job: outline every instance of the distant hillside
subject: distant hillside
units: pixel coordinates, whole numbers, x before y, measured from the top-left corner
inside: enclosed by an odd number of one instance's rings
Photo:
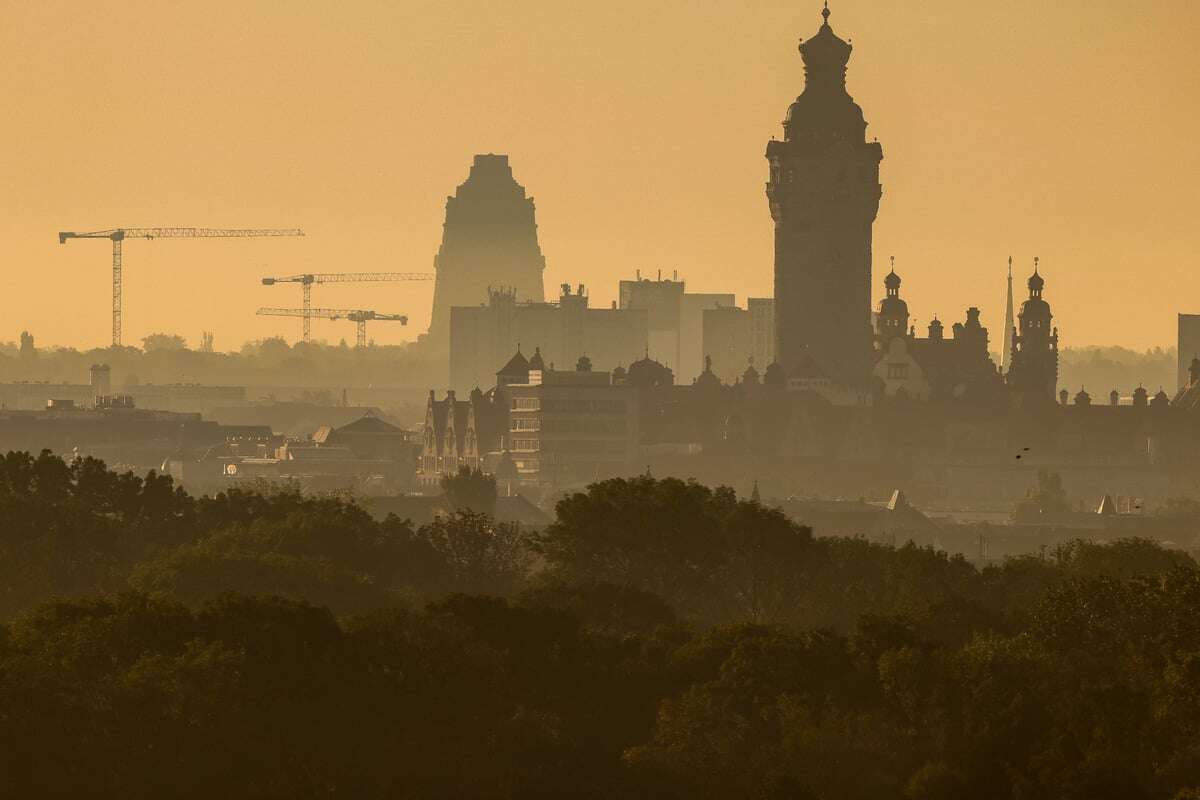
[[[1177,352],[1175,347],[1160,348],[1139,352],[1117,346],[1102,347],[1067,348],[1061,352],[1059,386],[1075,393],[1083,386],[1094,398],[1106,395],[1115,388],[1124,396],[1128,396],[1138,385],[1144,385],[1152,394],[1161,387],[1173,396],[1176,385]]]

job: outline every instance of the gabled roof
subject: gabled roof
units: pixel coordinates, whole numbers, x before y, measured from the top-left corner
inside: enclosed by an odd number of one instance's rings
[[[433,420],[435,439],[435,448],[438,454],[442,454],[445,443],[445,436],[448,425],[452,425],[454,430],[456,447],[461,453],[465,443],[464,438],[469,426],[469,418],[472,405],[470,401],[461,401],[449,397],[443,400],[432,402]]]
[[[405,431],[399,427],[391,424],[368,412],[366,415],[355,421],[336,429],[340,433],[344,432],[357,433],[401,434]]]
[[[811,353],[805,353],[791,372],[790,377],[798,379],[827,379],[829,376],[820,366],[812,356]]]
[[[530,364],[518,348],[516,353],[502,369],[496,375],[508,375],[523,374],[528,372],[530,368]]]

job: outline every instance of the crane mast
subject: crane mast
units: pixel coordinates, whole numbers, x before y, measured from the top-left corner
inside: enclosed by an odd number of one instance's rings
[[[312,284],[374,282],[423,281],[433,280],[435,275],[430,273],[387,272],[356,272],[352,273],[311,273],[279,277],[264,277],[261,284],[269,286],[279,283],[300,283],[302,287],[302,309],[311,309]],[[312,316],[302,316],[302,338],[306,341],[310,339]]]
[[[88,232],[67,231],[58,233],[59,244],[64,244],[71,239],[109,239],[112,243],[112,343],[114,347],[122,345],[123,302],[123,281],[122,246],[125,238],[157,239],[162,238],[231,238],[304,236],[300,229],[238,229],[173,227],[169,228],[122,228]]]
[[[408,316],[398,314],[387,314],[371,310],[355,309],[305,308],[284,308],[264,307],[258,309],[256,314],[262,316],[277,316],[300,317],[306,320],[321,318],[332,320],[345,319],[356,323],[356,347],[361,350],[367,346],[367,321],[395,321],[407,326]]]

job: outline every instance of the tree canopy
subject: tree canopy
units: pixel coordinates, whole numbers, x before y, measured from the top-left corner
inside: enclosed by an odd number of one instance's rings
[[[815,536],[772,508],[694,483],[646,478],[602,482],[561,501],[555,524],[536,534],[466,509],[420,527],[394,517],[377,520],[346,498],[305,495],[286,487],[191,498],[163,476],[116,474],[99,462],[9,453],[0,460],[0,771],[7,794],[22,797],[169,797],[592,798],[940,799],[1195,800],[1200,794],[1200,569],[1190,557],[1144,541],[1080,542],[982,569],[930,549]]]

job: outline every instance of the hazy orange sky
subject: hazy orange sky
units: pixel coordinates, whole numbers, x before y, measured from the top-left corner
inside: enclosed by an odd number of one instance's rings
[[[820,22],[817,0],[609,0],[593,3],[529,0],[275,2],[1,2],[0,53],[0,183],[6,199],[0,222],[0,341],[31,329],[40,344],[106,345],[110,334],[108,242],[57,243],[55,231],[144,226],[303,227],[305,240],[130,241],[126,246],[126,344],[154,331],[179,332],[196,346],[201,330],[215,330],[218,350],[278,332],[295,339],[300,321],[254,317],[258,305],[299,306],[299,287],[261,287],[259,277],[313,271],[432,271],[447,196],[464,179],[475,152],[510,153],[517,179],[535,196],[549,292],[562,281],[587,283],[595,305],[607,305],[633,270],[679,270],[691,289],[761,296],[772,290],[772,228],[764,195],[766,143],[804,83],[796,39],[814,35]],[[980,305],[996,347],[1002,326],[1005,261],[1013,253],[1022,282],[1038,254],[1065,345],[1120,344],[1139,348],[1173,344],[1176,311],[1200,311],[1200,158],[1195,140],[1200,114],[1200,5],[1193,0],[1011,0],[1007,2],[832,0],[832,27],[855,45],[848,85],[884,148],[882,205],[875,231],[877,285],[893,253],[916,323],[961,317],[966,305]],[[382,344],[412,339],[428,325],[432,283],[315,287],[316,304],[410,314],[409,329],[376,323],[371,336]],[[353,324],[317,321],[316,337],[353,340]]]

